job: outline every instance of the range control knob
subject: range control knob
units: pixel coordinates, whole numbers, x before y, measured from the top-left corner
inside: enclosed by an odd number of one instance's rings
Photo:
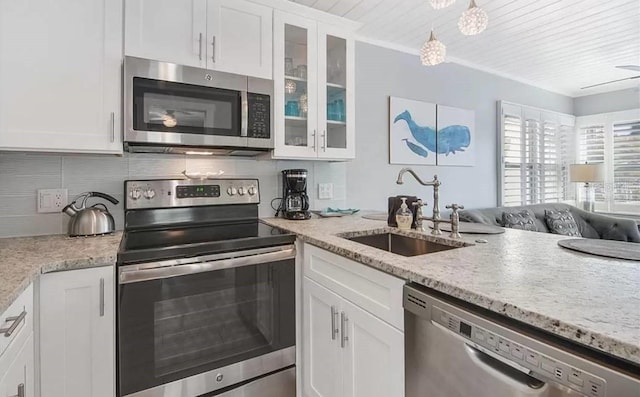
[[[242,196],[243,195],[246,193],[246,189],[243,187],[239,187],[238,190],[238,194]]]
[[[251,196],[255,195],[257,190],[256,189],[254,186],[250,186],[252,187],[249,187],[247,193]]]
[[[237,193],[237,189],[234,187],[229,187],[227,190],[227,192],[229,196],[233,196]]]
[[[149,200],[155,197],[156,194],[154,189],[150,188],[148,188],[143,191],[143,196],[147,199]]]
[[[131,190],[129,195],[132,200],[139,200],[142,194],[140,189],[136,188]]]

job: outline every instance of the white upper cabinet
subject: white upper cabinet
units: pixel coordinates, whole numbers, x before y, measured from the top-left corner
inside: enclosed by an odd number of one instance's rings
[[[126,0],[125,19],[125,54],[133,56],[257,77],[272,79],[272,8],[241,0]]]
[[[206,67],[206,56],[207,0],[126,0],[125,7],[125,54],[134,56],[196,67]]]
[[[273,10],[268,7],[244,1],[234,0],[209,0],[207,8],[207,36],[208,50],[207,65],[212,69],[268,79],[272,79],[272,32]]]
[[[284,12],[274,11],[274,41],[275,143],[274,158],[332,159],[350,159],[355,157],[354,76],[354,44],[353,33],[349,30]]]
[[[96,0],[88,1],[66,0],[0,1],[0,150],[114,153],[122,153],[121,124],[122,0]]]

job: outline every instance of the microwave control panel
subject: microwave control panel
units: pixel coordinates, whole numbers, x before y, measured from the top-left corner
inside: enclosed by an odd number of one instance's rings
[[[270,97],[269,95],[254,93],[248,93],[248,129],[247,134],[249,138],[264,138],[269,139],[271,136],[271,112]]]

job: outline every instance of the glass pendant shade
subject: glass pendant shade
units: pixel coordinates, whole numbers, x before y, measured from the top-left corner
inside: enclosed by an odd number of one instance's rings
[[[454,1],[456,0],[430,0],[431,6],[435,9],[442,9],[448,7],[456,2]]]
[[[421,49],[420,54],[420,59],[423,65],[436,65],[444,62],[446,55],[446,46],[435,37],[435,36],[432,30],[431,32],[429,40],[424,43]]]
[[[475,35],[480,33],[485,30],[488,24],[488,16],[486,12],[475,4],[475,0],[471,0],[469,7],[462,15],[459,20],[458,23],[459,30],[465,35]]]
[[[285,92],[288,94],[292,94],[296,92],[297,87],[295,81],[291,80],[286,80],[285,85]]]

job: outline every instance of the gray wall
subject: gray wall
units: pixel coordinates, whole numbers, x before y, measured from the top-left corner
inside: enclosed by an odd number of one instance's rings
[[[407,177],[404,185],[396,185],[395,180],[402,165],[389,165],[388,142],[389,125],[388,106],[389,96],[401,97],[474,110],[476,119],[476,167],[412,166],[423,179],[429,179],[437,173],[442,182],[440,199],[442,211],[445,204],[454,202],[463,204],[469,208],[495,206],[497,202],[496,149],[496,100],[506,100],[565,113],[573,114],[573,99],[568,97],[456,64],[443,64],[432,67],[422,66],[417,56],[412,55],[363,43],[356,42],[356,159],[347,164],[348,206],[370,209],[386,210],[388,196],[399,194],[414,194],[427,199],[429,206],[425,211],[430,213],[432,201],[431,190],[421,186]]]
[[[574,98],[574,116],[580,116],[613,112],[640,108],[640,82],[637,87],[605,93],[591,95]]]
[[[171,177],[183,177],[182,171],[207,173],[223,170],[225,176],[251,176],[259,178],[261,194],[260,216],[265,217],[273,216],[274,212],[270,207],[271,199],[280,196],[281,190],[280,170],[290,168],[305,168],[309,170],[309,192],[312,210],[327,207],[344,207],[346,172],[344,163],[327,163],[319,162],[258,160],[252,159],[188,157],[183,156],[127,154],[123,157],[91,155],[61,155],[18,153],[0,153],[0,237],[54,234],[65,233],[69,217],[61,213],[41,214],[36,213],[37,189],[68,188],[69,200],[84,191],[99,191],[112,195],[122,202],[117,206],[107,203],[116,221],[117,228],[121,230],[123,223],[123,182],[127,179],[148,179]],[[317,200],[317,183],[334,183],[334,200]]]

